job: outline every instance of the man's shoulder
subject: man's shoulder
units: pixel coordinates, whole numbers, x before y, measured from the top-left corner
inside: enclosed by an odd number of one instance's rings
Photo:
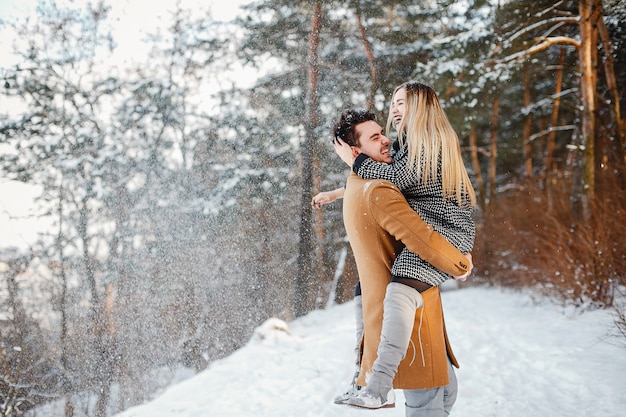
[[[387,180],[375,179],[362,179],[353,173],[349,177],[346,184],[346,193],[352,194],[357,193],[363,197],[369,198],[373,195],[380,196],[380,195],[401,193],[399,189],[393,184]]]
[[[375,193],[396,192],[400,192],[397,186],[386,180],[376,179],[374,180],[362,180],[364,183],[363,187],[365,187],[368,193]]]

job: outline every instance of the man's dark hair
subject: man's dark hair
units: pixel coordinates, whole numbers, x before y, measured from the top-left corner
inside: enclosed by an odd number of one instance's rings
[[[359,139],[355,130],[356,125],[368,121],[375,121],[376,117],[374,113],[364,109],[357,110],[353,109],[349,109],[342,112],[338,121],[332,128],[333,140],[338,137],[351,146],[359,146]]]

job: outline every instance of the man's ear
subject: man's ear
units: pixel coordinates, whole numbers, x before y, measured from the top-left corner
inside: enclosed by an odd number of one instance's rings
[[[350,146],[350,148],[352,152],[353,157],[355,157],[356,158],[361,153],[360,149],[355,146]]]

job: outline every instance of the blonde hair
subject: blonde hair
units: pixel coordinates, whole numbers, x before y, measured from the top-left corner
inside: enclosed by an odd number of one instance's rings
[[[442,189],[444,199],[449,199],[455,196],[460,206],[469,199],[471,206],[475,205],[476,199],[475,192],[468,175],[462,158],[458,137],[441,106],[436,93],[431,87],[417,82],[406,82],[395,89],[392,98],[392,103],[397,92],[401,89],[405,89],[406,94],[404,114],[397,128],[398,138],[402,147],[406,142],[408,149],[408,166],[409,172],[414,172],[420,183],[424,185],[436,180],[441,166]],[[387,123],[387,130],[389,130],[393,121],[391,110]]]

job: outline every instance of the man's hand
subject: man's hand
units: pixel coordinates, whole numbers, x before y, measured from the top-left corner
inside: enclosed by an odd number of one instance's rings
[[[463,275],[459,276],[454,276],[453,279],[461,281],[465,281],[472,271],[474,266],[473,264],[471,252],[467,254],[464,254],[469,263],[468,272]]]
[[[319,209],[323,205],[331,203],[337,199],[342,198],[345,190],[345,188],[339,188],[334,190],[325,192],[321,192],[314,196],[311,202],[312,207]]]
[[[336,137],[333,143],[335,151],[340,158],[348,165],[351,169],[353,165],[356,158],[355,157],[351,146],[346,143],[340,138]]]

